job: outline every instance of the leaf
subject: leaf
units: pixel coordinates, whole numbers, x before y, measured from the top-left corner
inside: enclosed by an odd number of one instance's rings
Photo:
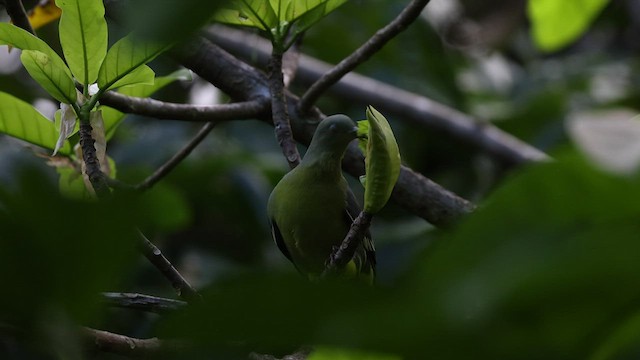
[[[312,352],[307,359],[310,360],[402,360],[402,358],[398,356],[379,354],[361,351],[343,349],[323,347],[317,347]]]
[[[191,72],[186,69],[180,69],[168,75],[160,77],[157,77],[152,85],[141,84],[129,86],[119,89],[119,92],[126,95],[144,98],[150,96],[157,91],[177,80],[192,80]],[[117,128],[126,115],[118,110],[109,107],[103,106],[102,107],[104,123],[105,123],[106,139],[109,140],[114,135]]]
[[[155,76],[154,72],[151,68],[146,65],[141,65],[114,83],[110,88],[114,89],[127,86],[136,85],[153,85]]]
[[[0,125],[0,132],[34,144],[40,146],[53,150],[55,146],[58,136],[58,132],[55,128],[54,123],[47,119],[29,104],[6,93],[0,92]],[[58,152],[68,156],[71,152],[70,144],[66,143]]]
[[[60,40],[65,57],[73,74],[81,84],[93,84],[98,76],[98,71],[107,52],[107,24],[104,17],[105,11],[102,0],[56,0],[56,5],[62,9],[62,14],[59,27]]]
[[[120,40],[110,48],[98,73],[98,85],[102,92],[121,86],[130,85],[137,83],[153,83],[153,71],[149,68],[143,66],[167,49],[168,45],[163,43],[153,43],[136,40],[132,34]],[[129,79],[123,80],[128,74],[133,74]]]
[[[54,157],[64,145],[66,143],[66,139],[76,132],[77,117],[73,109],[69,105],[65,104],[61,104],[61,108],[59,112],[56,112],[56,124],[59,120],[60,127],[59,132],[59,136],[57,141],[53,153]]]
[[[401,163],[399,151],[396,141],[390,126],[385,117],[371,106],[368,106],[366,113],[370,128],[369,129],[367,149],[365,160],[366,172],[366,183],[364,201],[364,210],[372,214],[378,212],[387,202],[399,176]]]
[[[8,45],[23,50],[37,50],[47,55],[51,60],[56,68],[63,69],[66,74],[70,77],[72,77],[70,71],[65,63],[56,52],[43,41],[26,31],[11,24],[5,23],[0,23],[0,45]]]
[[[60,8],[56,6],[54,0],[49,0],[44,2],[40,1],[37,5],[30,10],[28,15],[29,21],[33,29],[37,30],[50,23],[60,18],[62,12]]]
[[[604,7],[609,3],[609,0],[572,0],[568,1],[548,0],[529,0],[528,5],[528,12],[529,18],[532,24],[532,35],[535,43],[539,49],[546,52],[550,52],[558,50],[574,41],[582,35]]]
[[[57,67],[50,57],[44,53],[36,50],[23,50],[21,56],[21,61],[31,76],[53,97],[62,103],[68,104],[75,103],[76,99],[76,89],[73,80],[65,73],[64,68]]]
[[[296,27],[295,30],[296,34],[305,31],[328,14],[346,2],[348,0],[331,0],[301,1],[291,0],[289,3],[290,10],[287,11],[287,21],[291,22],[295,22]]]
[[[260,0],[237,0],[232,2],[228,8],[224,8],[218,11],[214,16],[214,20],[224,23],[235,25],[247,26],[257,28],[271,33],[271,29],[278,27],[279,19],[268,1]]]
[[[369,122],[366,120],[362,120],[357,122],[358,130],[357,134],[358,138],[358,146],[363,153],[364,154],[366,154],[367,150],[368,139],[369,127],[370,129]]]

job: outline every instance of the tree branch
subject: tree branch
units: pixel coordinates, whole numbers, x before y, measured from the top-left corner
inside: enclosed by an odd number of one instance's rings
[[[8,14],[13,24],[25,30],[34,35],[36,35],[30,23],[24,7],[21,0],[4,0],[5,7]]]
[[[181,346],[177,342],[162,341],[157,338],[142,339],[134,338],[109,332],[85,327],[81,330],[86,343],[97,350],[105,352],[134,357],[142,357],[159,356],[168,349],[178,350]]]
[[[371,223],[373,215],[364,211],[361,211],[357,218],[353,222],[345,238],[337,249],[330,254],[327,265],[323,274],[323,277],[339,269],[344,268],[353,257],[357,248],[361,243]]]
[[[108,306],[124,308],[138,310],[155,313],[165,313],[177,310],[184,307],[186,303],[182,301],[134,293],[118,293],[108,292],[102,294],[105,302]]]
[[[289,165],[293,170],[300,162],[300,156],[295,142],[293,138],[286,101],[284,93],[284,80],[282,70],[282,53],[274,45],[269,66],[269,85],[271,97],[272,120],[274,125],[276,138]]]
[[[474,146],[509,165],[520,165],[525,163],[548,160],[549,158],[545,153],[505,132],[488,122],[483,122],[456,110],[427,98],[355,73],[349,73],[330,89],[332,93],[346,99],[372,105],[386,113],[393,114],[400,119],[404,119],[418,126],[443,132],[454,138]],[[269,44],[255,35],[238,30],[217,25],[207,34],[217,42],[240,56],[248,59],[258,57],[261,63],[266,63],[268,58]],[[296,79],[305,84],[311,84],[331,69],[331,65],[302,54]]]
[[[370,39],[315,82],[306,92],[301,98],[298,104],[298,109],[300,113],[306,113],[310,108],[326,90],[337,82],[345,75],[367,60],[384,46],[388,42],[409,26],[420,14],[423,9],[429,2],[429,0],[412,0],[410,4],[392,21],[386,26],[375,33]]]
[[[220,122],[232,120],[237,120],[257,118],[263,114],[268,110],[269,106],[267,99],[259,99],[234,103],[203,106],[171,103],[160,101],[150,98],[141,98],[128,96],[114,92],[106,92],[101,98],[101,104],[111,107],[123,112],[152,117],[158,119],[177,120],[199,122]]]
[[[88,119],[82,119],[81,117],[79,132],[80,140],[80,144],[82,151],[83,159],[86,169],[86,175],[87,175],[95,193],[98,198],[107,198],[110,194],[110,190],[106,181],[106,177],[101,170],[98,158],[97,159],[96,149],[94,145],[95,141],[92,136],[92,127]]]
[[[169,280],[179,296],[188,302],[198,301],[202,299],[201,295],[190,285],[187,281],[166,258],[159,249],[152,243],[140,232],[139,233],[141,249],[145,257]]]

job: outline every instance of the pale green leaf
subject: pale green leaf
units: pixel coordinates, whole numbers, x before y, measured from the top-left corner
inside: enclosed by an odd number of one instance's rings
[[[110,48],[100,69],[98,75],[98,85],[102,92],[119,86],[130,85],[139,82],[148,82],[144,80],[151,73],[150,70],[140,70],[137,74],[133,76],[134,81],[126,81],[119,83],[121,79],[152,60],[161,53],[167,49],[167,44],[136,41],[131,34],[119,41]]]
[[[21,61],[31,76],[53,97],[57,100],[63,103],[70,104],[75,103],[77,98],[75,86],[73,81],[64,70],[66,68],[60,68],[53,62],[49,56],[42,52],[35,50],[23,50],[21,57]]]
[[[165,76],[155,78],[153,85],[138,84],[119,89],[118,92],[130,96],[145,98],[173,82],[177,80],[192,80],[192,76],[190,71],[186,69],[182,69]],[[117,128],[126,115],[118,110],[108,107],[102,106],[103,119],[105,124],[106,138],[108,140],[114,135]]]
[[[71,78],[71,73],[67,66],[60,56],[50,47],[45,42],[26,31],[11,24],[5,23],[0,23],[0,45],[8,45],[23,50],[36,50],[46,54],[57,68],[63,69],[66,74]]]
[[[0,126],[0,132],[48,149],[54,149],[58,136],[58,132],[55,128],[54,123],[47,119],[29,104],[6,93],[0,92]],[[71,153],[71,147],[67,141],[64,146],[59,150],[59,153],[67,155]]]
[[[280,24],[276,14],[268,1],[260,0],[234,0],[229,7],[221,9],[214,16],[214,20],[234,25],[240,25],[254,27],[269,32]]]
[[[120,79],[110,86],[110,89],[114,89],[127,86],[138,85],[153,85],[155,76],[155,74],[151,68],[146,65],[141,65]]]
[[[538,48],[548,52],[555,51],[570,44],[582,35],[604,7],[610,2],[607,0],[529,0],[528,5],[528,13],[532,26],[532,33],[533,39]]]
[[[308,29],[318,21],[331,12],[346,2],[348,0],[288,0],[289,6],[287,13],[286,21],[295,22],[295,32],[299,33]]]
[[[366,120],[362,120],[357,122],[358,130],[357,134],[358,138],[358,146],[363,153],[366,154],[367,152],[368,136],[370,125],[369,127],[369,122]]]
[[[107,24],[104,17],[105,11],[102,0],[56,0],[56,5],[62,9],[59,27],[60,40],[65,57],[73,74],[80,83],[85,84],[94,83],[98,75],[98,71],[107,51]]]
[[[374,214],[384,207],[388,200],[399,176],[401,163],[398,146],[391,128],[385,117],[371,106],[368,106],[366,113],[370,127],[368,137],[367,151],[365,160],[366,172],[366,183],[364,201],[364,211]]]

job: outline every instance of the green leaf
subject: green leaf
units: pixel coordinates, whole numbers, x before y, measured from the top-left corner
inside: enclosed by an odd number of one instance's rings
[[[77,96],[75,86],[73,80],[65,73],[64,68],[60,68],[53,62],[49,56],[42,52],[35,50],[23,50],[21,56],[21,61],[29,73],[49,94],[62,103],[70,104],[75,103]]]
[[[102,0],[56,0],[56,5],[62,9],[59,27],[60,40],[65,57],[73,74],[81,84],[93,84],[98,76],[98,71],[107,52],[107,24],[104,17],[105,11]]]
[[[366,183],[364,201],[364,210],[372,214],[378,212],[387,202],[398,178],[400,171],[401,161],[398,146],[391,128],[385,117],[371,106],[368,106],[366,113],[370,128],[369,130],[367,148],[365,161],[366,169]]]
[[[358,146],[363,153],[364,154],[366,154],[367,150],[368,139],[369,127],[370,129],[369,122],[366,120],[362,120],[357,122],[358,130],[357,134],[358,138]]]
[[[98,85],[101,91],[106,91],[120,86],[131,85],[137,83],[153,83],[153,71],[149,68],[143,66],[167,49],[168,45],[163,43],[142,42],[134,39],[133,35],[129,35],[119,41],[110,48],[100,69],[98,75]],[[124,78],[132,74],[128,79]]]
[[[528,10],[529,18],[532,24],[532,33],[533,39],[538,48],[544,51],[549,52],[558,50],[574,41],[582,35],[604,7],[609,3],[609,0],[570,0],[566,1],[550,0],[529,0],[528,5]]]
[[[168,75],[160,77],[157,77],[152,85],[141,84],[129,86],[121,88],[118,92],[130,96],[143,98],[151,96],[152,94],[177,80],[192,80],[192,76],[190,71],[186,69],[180,69]],[[126,115],[118,110],[108,107],[102,105],[103,116],[105,127],[107,141],[114,135],[117,128]]]
[[[215,14],[214,20],[228,24],[254,27],[268,32],[271,36],[286,35],[286,31],[282,31],[295,24],[295,34],[305,31],[322,18],[332,11],[346,2],[348,0],[271,0],[267,1],[261,0],[236,0],[228,7],[222,9]]]
[[[361,351],[324,347],[316,347],[307,359],[310,360],[402,360],[402,358],[398,356],[379,354]]]
[[[55,128],[54,123],[47,119],[29,104],[6,93],[0,92],[0,126],[0,132],[48,149],[54,150],[58,137],[58,132]],[[59,151],[59,153],[67,155],[71,154],[71,147],[67,141]]]
[[[11,24],[5,23],[0,23],[0,45],[8,45],[23,50],[36,50],[46,54],[57,68],[62,69],[71,78],[71,73],[67,66],[60,56],[50,47],[45,42],[26,31]]]

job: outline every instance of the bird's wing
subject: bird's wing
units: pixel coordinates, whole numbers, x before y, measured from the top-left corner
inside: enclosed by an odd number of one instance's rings
[[[286,245],[282,236],[282,234],[275,220],[276,219],[271,219],[271,223],[272,237],[274,241],[279,249],[285,256],[287,258],[292,262],[293,262],[291,255]]]

